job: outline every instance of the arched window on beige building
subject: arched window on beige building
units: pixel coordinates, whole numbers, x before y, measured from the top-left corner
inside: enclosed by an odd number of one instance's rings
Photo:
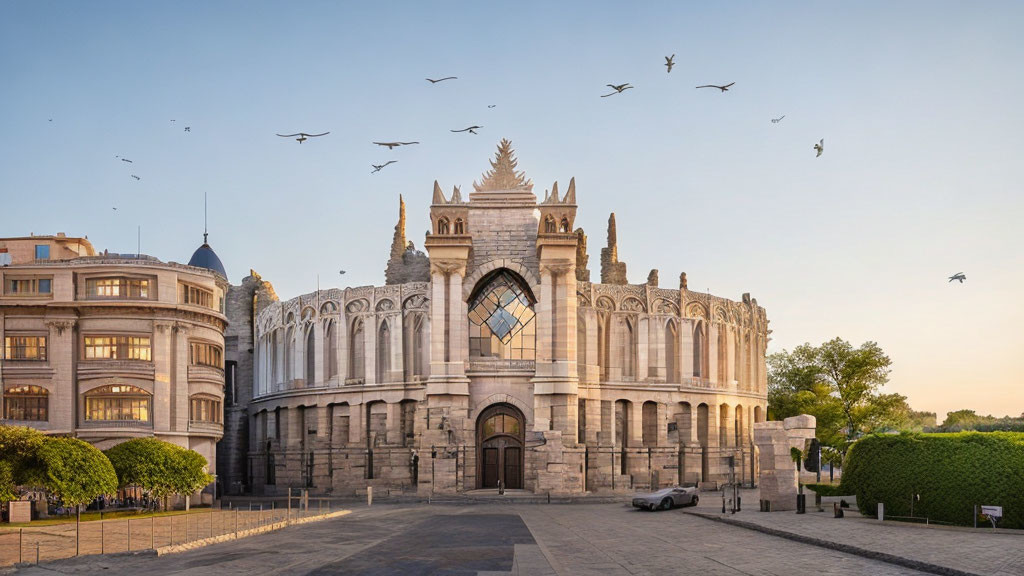
[[[383,320],[380,325],[377,336],[376,357],[376,382],[381,383],[388,382],[391,368],[391,334],[387,319]]]
[[[405,376],[405,380],[409,382],[425,380],[428,374],[426,356],[426,348],[429,344],[426,340],[426,316],[419,312],[411,312],[406,315],[403,325],[404,332],[403,339],[403,353]]]
[[[363,318],[356,318],[352,323],[350,331],[349,344],[349,373],[348,378],[360,380],[365,379],[365,346],[364,323]]]
[[[465,234],[465,227],[463,219],[457,218],[454,223],[454,229],[453,233],[457,235]]]
[[[671,383],[677,383],[680,381],[679,366],[679,345],[676,324],[673,320],[666,323],[665,332],[665,339],[664,344],[665,350],[666,372],[666,382]]]
[[[152,395],[144,389],[129,385],[111,385],[94,389],[85,393],[85,401],[84,418],[86,422],[122,422],[129,421],[147,424],[152,424]]]
[[[315,373],[316,360],[315,324],[310,323],[306,329],[305,344],[305,369],[304,378],[306,386],[313,386],[316,380],[316,371]]]
[[[626,318],[622,320],[622,328],[621,347],[619,353],[619,357],[622,368],[622,377],[628,379],[633,379],[636,375],[636,330],[634,324],[634,320],[630,318]]]
[[[286,330],[284,344],[284,371],[283,382],[290,383],[294,376],[294,370],[293,363],[295,343],[294,329],[291,325]]]
[[[557,225],[554,217],[550,214],[545,217],[544,224],[544,233],[555,233],[557,230]]]
[[[337,352],[337,333],[334,320],[329,320],[325,323],[324,334],[324,351],[323,355],[324,361],[324,379],[325,383],[336,376],[338,371]]]
[[[695,325],[693,331],[693,346],[692,348],[693,376],[697,378],[703,377],[703,364],[702,360],[703,356],[703,323],[699,321]]]
[[[446,217],[440,217],[437,222],[437,233],[440,235],[446,235],[450,234],[450,220]]]

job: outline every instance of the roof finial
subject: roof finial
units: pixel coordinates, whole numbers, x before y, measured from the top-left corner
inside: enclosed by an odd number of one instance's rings
[[[494,160],[490,161],[491,169],[484,173],[479,184],[474,180],[474,188],[477,192],[486,191],[522,190],[532,191],[533,182],[526,178],[524,172],[516,170],[517,160],[509,140],[503,139],[499,145]]]

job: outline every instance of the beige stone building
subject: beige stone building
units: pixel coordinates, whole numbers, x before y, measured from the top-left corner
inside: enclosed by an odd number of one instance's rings
[[[368,486],[423,495],[502,487],[552,494],[632,490],[680,483],[725,480],[731,461],[737,476],[751,483],[756,476],[751,438],[752,422],[765,420],[767,320],[764,309],[745,293],[739,302],[687,290],[685,273],[676,287],[660,288],[655,270],[644,284],[629,284],[618,253],[614,215],[609,219],[608,244],[601,252],[601,283],[591,282],[585,233],[574,227],[578,198],[573,179],[562,195],[556,182],[541,200],[517,165],[509,142],[503,140],[490,168],[465,199],[457,187],[447,196],[435,181],[424,255],[406,241],[403,203],[386,272],[387,285],[325,290],[278,302],[270,285],[254,275],[232,293],[243,306],[230,315],[233,330],[252,332],[251,396],[233,434],[245,435],[249,460],[230,473],[258,493],[279,493],[288,487],[309,487],[322,493],[357,493]]]
[[[208,459],[212,473],[216,465],[215,445],[223,434],[225,295],[228,287],[222,264],[206,243],[196,251],[189,265],[162,262],[146,255],[97,254],[87,238],[71,238],[61,235],[0,239],[0,342],[4,343],[0,366],[2,423],[31,426],[49,434],[76,436],[104,449],[130,437],[153,436],[197,451]]]

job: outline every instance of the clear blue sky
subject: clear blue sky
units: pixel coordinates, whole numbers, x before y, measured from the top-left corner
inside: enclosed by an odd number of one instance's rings
[[[875,339],[895,361],[889,390],[907,395],[915,408],[940,412],[962,408],[1000,415],[1024,413],[1024,255],[1024,162],[1024,42],[1020,33],[1024,3],[998,2],[628,3],[478,2],[301,2],[7,2],[0,3],[0,235],[55,233],[87,235],[100,250],[135,252],[137,225],[142,227],[142,251],[166,260],[186,261],[202,239],[202,193],[210,195],[210,240],[236,284],[253,267],[286,299],[313,289],[319,273],[322,286],[381,284],[400,193],[407,199],[410,239],[422,247],[433,180],[470,189],[503,136],[511,139],[538,192],[576,176],[580,208],[577,223],[586,229],[595,276],[609,211],[618,214],[620,256],[637,284],[658,267],[664,286],[675,286],[679,271],[687,271],[691,288],[734,298],[750,291],[769,312],[773,351],[839,336],[856,343]],[[329,131],[331,135],[300,145],[273,133]],[[369,144],[374,140],[419,140],[423,144],[391,152]],[[637,88],[607,99],[605,84],[624,82]],[[694,89],[698,84],[734,82],[730,93]],[[484,125],[478,136],[448,132],[471,124]],[[431,86],[423,78],[449,75],[460,79]],[[825,137],[825,155],[815,159],[812,144]],[[674,52],[677,66],[666,75],[663,57]],[[963,270],[968,282],[947,284],[946,277]],[[398,162],[371,176],[370,163]]]

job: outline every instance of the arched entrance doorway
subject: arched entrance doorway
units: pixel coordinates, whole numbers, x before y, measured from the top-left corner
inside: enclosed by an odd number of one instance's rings
[[[477,420],[478,459],[478,488],[496,488],[500,484],[509,489],[523,489],[525,419],[518,409],[508,404],[495,404],[483,411]]]

